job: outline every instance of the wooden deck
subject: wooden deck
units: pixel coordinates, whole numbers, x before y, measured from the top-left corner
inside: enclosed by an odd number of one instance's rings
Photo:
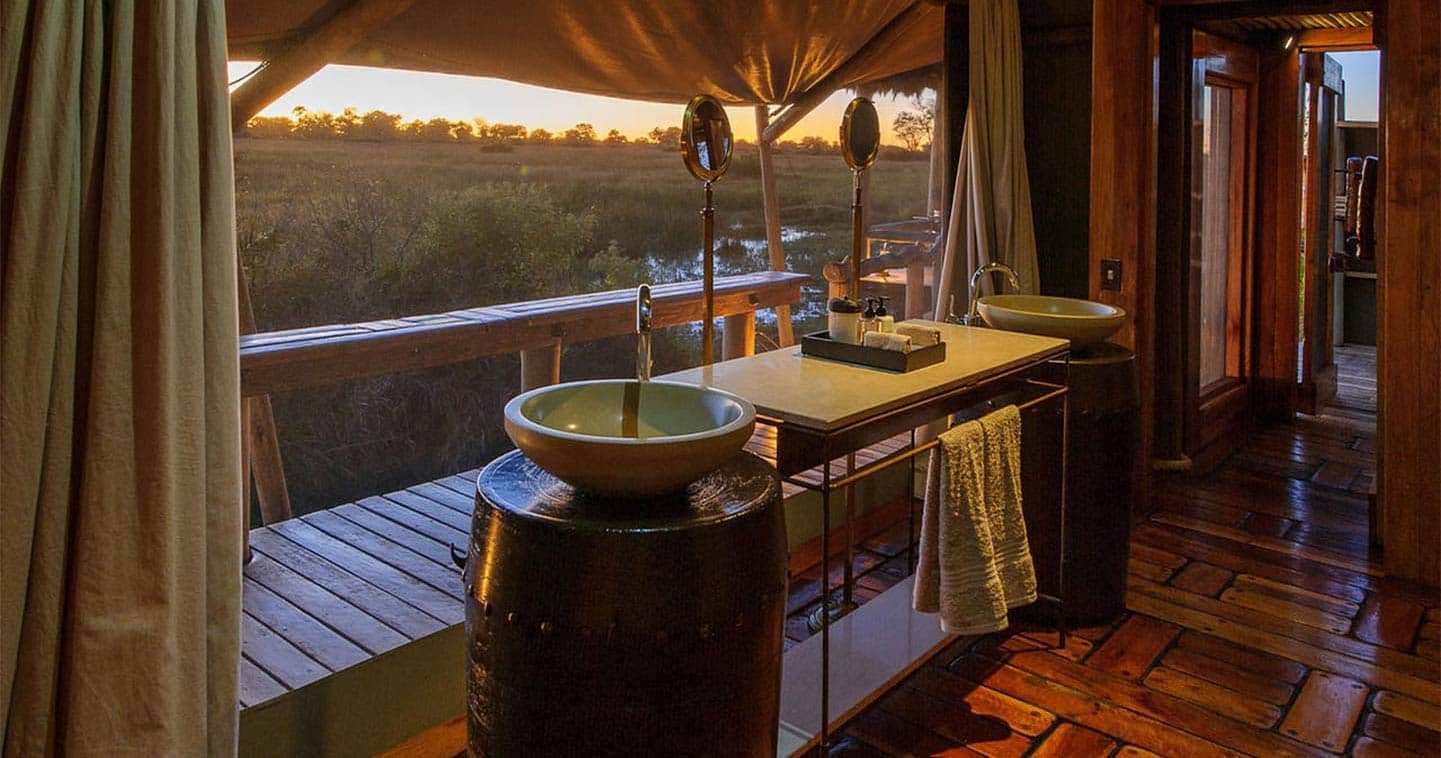
[[[1348,754],[1378,756],[1441,754],[1441,600],[1434,591],[1385,577],[1367,542],[1366,497],[1375,470],[1374,433],[1339,417],[1255,430],[1235,454],[1207,476],[1160,481],[1154,511],[1138,521],[1133,533],[1127,614],[1115,624],[1081,630],[1060,650],[1054,632],[1024,625],[1004,633],[957,642],[850,724],[832,754],[853,756],[934,754],[1003,756],[1290,755]],[[899,525],[866,543],[861,598],[898,582],[904,571],[904,527]],[[800,616],[819,595],[801,583],[788,633],[799,639],[808,634]]]

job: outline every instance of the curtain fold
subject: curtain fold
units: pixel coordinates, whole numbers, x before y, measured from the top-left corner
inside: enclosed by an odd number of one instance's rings
[[[5,4],[0,79],[0,429],[0,739],[5,755],[230,755],[236,751],[242,521],[233,182],[222,0],[77,0]]]
[[[936,299],[938,319],[944,316],[953,293],[958,315],[968,312],[970,305],[967,285],[972,272],[990,261],[1002,262],[1015,270],[1024,293],[1037,293],[1040,286],[1029,183],[1025,156],[1021,33],[1017,0],[972,0],[969,4],[969,95],[955,188],[948,224],[941,280],[943,290]],[[982,280],[982,295],[991,292],[991,282]]]

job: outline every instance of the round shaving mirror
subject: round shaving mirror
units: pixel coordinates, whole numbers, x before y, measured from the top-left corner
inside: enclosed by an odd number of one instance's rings
[[[879,149],[881,132],[878,114],[871,100],[858,96],[850,102],[846,110],[840,127],[839,142],[844,159],[853,171],[858,171],[868,168],[875,162]]]
[[[720,102],[710,95],[698,95],[690,101],[686,109],[681,129],[681,143],[684,162],[694,177],[706,182],[712,182],[720,178],[726,171],[730,163],[732,151],[732,133],[726,112]]]

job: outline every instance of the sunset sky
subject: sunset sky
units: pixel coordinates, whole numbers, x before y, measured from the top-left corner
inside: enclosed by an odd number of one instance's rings
[[[660,104],[573,93],[494,79],[331,64],[265,109],[261,115],[289,115],[295,106],[338,113],[351,106],[363,111],[378,109],[421,120],[439,116],[455,120],[468,120],[475,117],[560,132],[580,122],[590,122],[602,136],[614,127],[630,137],[642,136],[657,126],[678,125],[685,104]],[[1376,120],[1379,55],[1374,52],[1332,54],[1342,64],[1347,93],[1346,118],[1353,120]],[[839,91],[787,133],[787,140],[816,135],[835,141],[842,112],[854,93]],[[882,141],[896,143],[888,128],[896,113],[912,107],[907,99],[877,98],[876,105],[886,132]],[[730,119],[737,139],[755,139],[754,116],[751,108],[729,108]],[[231,81],[238,80],[257,65],[249,62],[231,62],[229,69]]]
[[[580,122],[590,122],[602,136],[614,127],[630,137],[642,136],[657,126],[679,126],[685,103],[660,104],[573,93],[494,79],[331,64],[265,109],[261,115],[289,115],[295,106],[337,113],[354,106],[363,112],[376,109],[404,115],[407,119],[441,117],[459,121],[479,117],[491,122],[517,123],[558,133]],[[853,93],[839,92],[805,118],[785,136],[789,140],[817,134],[836,141],[841,116]],[[753,108],[728,108],[733,131],[738,139],[755,140],[755,125]],[[895,113],[912,107],[907,99],[878,98],[875,103],[887,131]],[[231,62],[228,70],[232,81],[242,77],[257,65],[249,62]],[[882,141],[894,144],[895,138],[887,132]]]

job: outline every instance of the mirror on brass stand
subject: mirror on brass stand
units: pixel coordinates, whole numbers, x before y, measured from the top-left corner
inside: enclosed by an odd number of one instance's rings
[[[721,177],[729,167],[732,151],[732,133],[725,110],[717,99],[708,95],[697,95],[687,106],[681,128],[681,143],[683,159],[691,174],[704,183],[704,204],[701,212],[703,233],[703,366],[714,362],[714,211],[712,199],[712,184]]]
[[[880,137],[879,117],[872,101],[859,96],[849,103],[840,126],[839,141],[842,154],[853,175],[852,236],[849,296],[860,301],[861,259],[865,256],[866,239],[863,216],[862,172],[874,164],[879,151]],[[838,603],[831,599],[828,586],[823,585],[823,602],[808,618],[808,626],[813,632],[818,630],[858,607],[853,595],[854,529],[856,495],[854,486],[846,488],[845,540],[846,545],[842,584],[842,597]],[[853,452],[846,458],[847,476],[855,471],[856,460]]]
[[[858,97],[850,102],[845,112],[840,129],[839,142],[842,154],[853,175],[852,231],[850,297],[860,299],[861,260],[865,253],[865,232],[863,219],[862,172],[874,164],[879,150],[880,140],[880,124],[878,114],[872,102],[868,98]]]

